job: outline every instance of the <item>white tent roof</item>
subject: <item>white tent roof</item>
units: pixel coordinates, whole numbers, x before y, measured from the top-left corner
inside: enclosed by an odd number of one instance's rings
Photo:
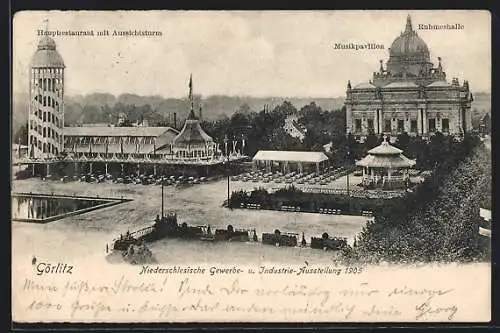
[[[87,136],[92,137],[103,136],[107,137],[114,136],[121,136],[144,137],[157,137],[169,131],[173,132],[174,135],[176,135],[180,132],[170,127],[106,127],[64,127],[63,131],[65,136]]]
[[[314,152],[292,151],[275,151],[259,150],[253,158],[254,161],[277,161],[282,162],[286,161],[291,162],[317,163],[322,162],[328,160],[328,157],[322,152]]]

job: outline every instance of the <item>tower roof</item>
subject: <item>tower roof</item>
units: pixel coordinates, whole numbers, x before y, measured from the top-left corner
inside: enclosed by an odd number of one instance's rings
[[[405,56],[420,55],[429,56],[429,51],[427,45],[418,35],[416,31],[414,31],[412,25],[411,18],[408,14],[405,30],[403,33],[394,40],[391,46],[390,51],[391,56]]]
[[[64,62],[62,58],[56,49],[56,43],[51,37],[47,36],[43,36],[38,43],[37,50],[34,55],[31,62],[31,68],[65,68]]]

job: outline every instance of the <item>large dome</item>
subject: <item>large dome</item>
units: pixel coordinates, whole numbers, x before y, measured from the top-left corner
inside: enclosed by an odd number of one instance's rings
[[[31,62],[31,68],[65,68],[64,62],[62,58],[56,49],[56,44],[54,40],[48,36],[43,36],[38,44],[37,50],[34,55]]]
[[[393,41],[390,50],[390,56],[403,56],[424,55],[424,56],[429,54],[428,48],[425,42],[418,36],[416,31],[413,30],[410,16],[408,16],[405,31]]]

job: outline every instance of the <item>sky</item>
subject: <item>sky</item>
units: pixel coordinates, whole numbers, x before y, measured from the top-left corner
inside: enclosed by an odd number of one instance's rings
[[[84,30],[107,31],[132,29],[158,31],[162,36],[55,36],[57,49],[65,61],[65,93],[71,95],[99,92],[115,94],[159,95],[168,98],[178,98],[187,96],[189,76],[192,72],[194,93],[204,96],[216,95],[270,97],[344,97],[348,79],[353,85],[370,80],[373,72],[379,69],[379,60],[388,61],[390,43],[405,29],[407,14],[411,15],[413,27],[429,47],[432,62],[436,64],[438,55],[449,80],[456,76],[462,82],[467,79],[473,92],[491,92],[491,28],[490,13],[486,11],[434,11],[178,11],[124,11],[106,12],[84,11],[26,11],[15,14],[13,25],[13,92],[28,92],[29,65],[39,39],[36,31],[47,26],[49,31]],[[334,43],[382,44],[385,49],[365,50],[334,50]],[[461,30],[418,30],[418,24],[447,24],[463,24]]]

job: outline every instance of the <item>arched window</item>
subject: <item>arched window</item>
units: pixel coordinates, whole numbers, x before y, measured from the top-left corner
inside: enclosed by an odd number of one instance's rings
[[[43,129],[43,137],[46,137],[46,132],[47,134],[46,128],[45,126]]]

